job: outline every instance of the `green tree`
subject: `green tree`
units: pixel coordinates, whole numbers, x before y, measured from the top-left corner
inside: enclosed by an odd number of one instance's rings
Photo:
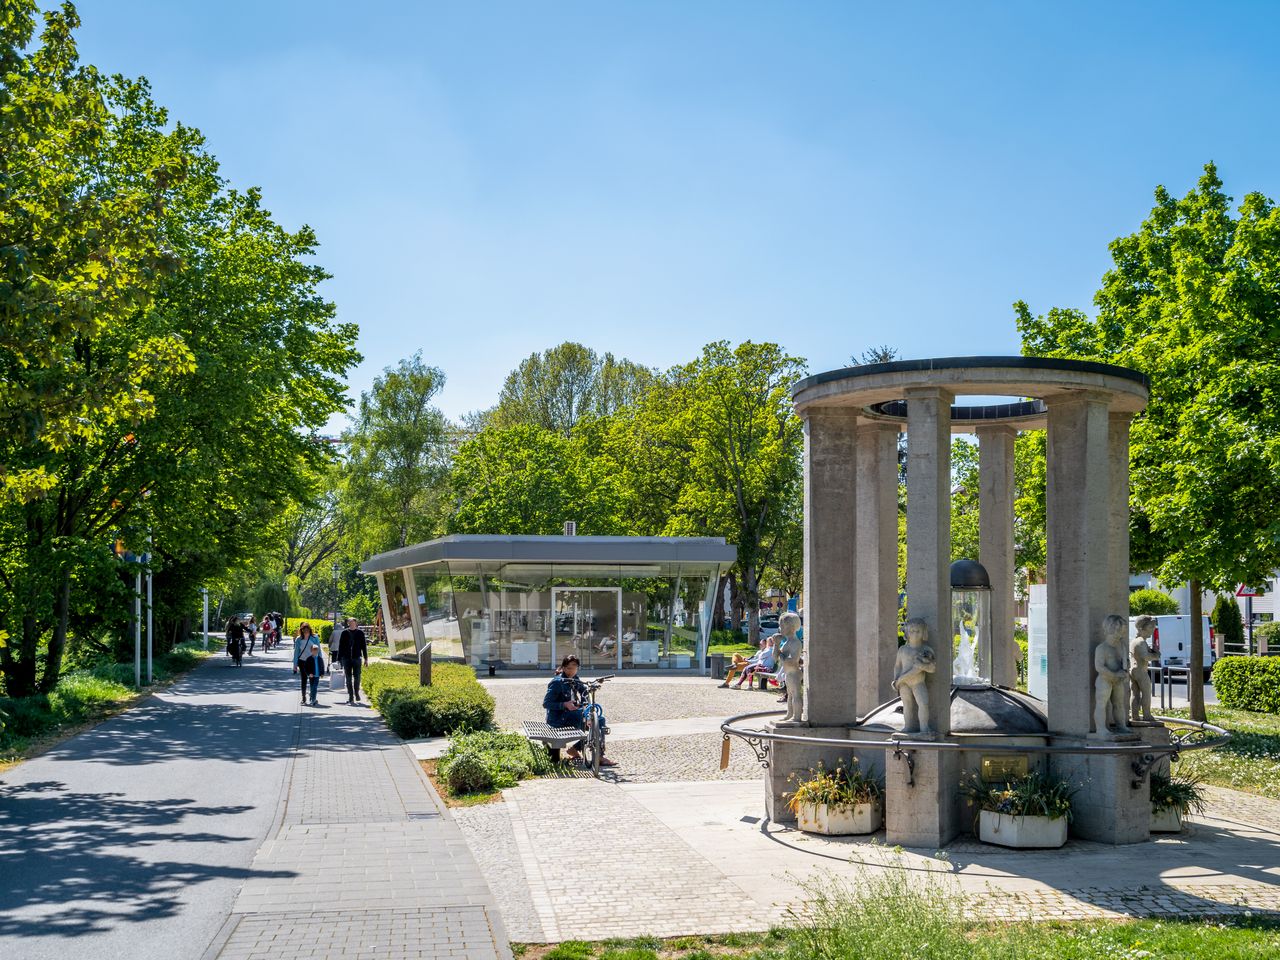
[[[785,353],[777,344],[745,342],[735,347],[722,340],[705,346],[698,359],[669,373],[669,390],[660,409],[649,410],[659,420],[646,424],[648,432],[667,435],[661,449],[679,448],[688,467],[663,532],[672,535],[721,535],[737,547],[741,589],[749,618],[750,642],[758,641],[761,580],[795,516],[788,506],[799,500],[801,483],[802,425],[792,406],[790,390],[804,373],[804,362]]]
[[[1079,311],[1055,309],[1035,317],[1023,302],[1015,305],[1025,354],[1108,360],[1151,375],[1151,404],[1133,423],[1131,451],[1131,530],[1135,566],[1155,570],[1164,583],[1189,582],[1191,599],[1190,702],[1192,718],[1203,720],[1203,638],[1200,604],[1202,588],[1225,592],[1239,583],[1260,582],[1280,565],[1280,406],[1274,399],[1280,389],[1280,215],[1271,199],[1250,192],[1235,211],[1211,163],[1193,190],[1180,200],[1158,187],[1152,212],[1137,232],[1111,243],[1112,264],[1095,298],[1098,314],[1093,320]]]
[[[21,355],[0,345],[5,374],[0,419],[35,429],[0,431],[5,476],[16,479],[0,497],[0,627],[19,638],[0,654],[8,694],[51,689],[57,682],[71,627],[85,633],[124,624],[131,592],[110,546],[117,540],[139,553],[152,534],[160,647],[176,638],[195,607],[199,584],[246,562],[283,508],[305,490],[300,461],[318,450],[313,434],[343,404],[340,374],[354,359],[355,327],[332,323],[333,309],[314,289],[327,275],[311,262],[316,243],[309,229],[286,232],[260,207],[258,195],[229,190],[197,131],[171,122],[145,85],[76,65],[71,11],[50,15],[42,46],[16,60],[12,12],[25,6],[5,6],[7,44],[3,150],[6,175],[33,193],[0,197],[6,270],[4,330],[44,341]],[[59,171],[66,196],[35,216],[46,168]],[[58,122],[95,129],[92,138],[56,129]],[[74,424],[58,426],[64,410],[74,410]]]
[[[361,398],[355,424],[343,435],[348,447],[344,501],[356,539],[369,554],[394,549],[432,537],[439,532],[445,505],[442,501],[449,465],[449,426],[445,417],[432,401],[445,384],[444,372],[423,362],[420,352],[384,372]]]
[[[654,377],[648,369],[607,353],[603,357],[579,343],[567,342],[543,352],[530,355],[505,379],[496,407],[483,422],[500,428],[525,425],[556,431],[567,437],[578,422],[587,416],[606,417],[637,401]]]
[[[1151,615],[1149,616],[1175,615],[1179,613],[1179,604],[1171,595],[1155,589],[1141,589],[1130,593],[1129,597],[1130,611],[1130,616]]]
[[[1232,594],[1219,595],[1215,604],[1211,619],[1213,626],[1222,640],[1223,648],[1238,651],[1245,648],[1245,631],[1239,603]]]
[[[565,520],[577,520],[581,534],[614,535],[628,532],[621,519],[621,494],[604,461],[593,456],[594,446],[577,434],[566,437],[554,431],[526,425],[489,429],[463,444],[457,452],[450,481],[457,508],[449,520],[450,533],[548,535],[561,534]]]

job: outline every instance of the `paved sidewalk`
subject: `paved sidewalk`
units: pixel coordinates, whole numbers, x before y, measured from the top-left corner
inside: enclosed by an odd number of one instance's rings
[[[899,850],[883,845],[883,837],[815,837],[764,820],[759,781],[613,783],[591,780],[533,780],[504,792],[505,803],[458,810],[458,820],[475,849],[499,903],[510,935],[518,942],[556,942],[592,930],[596,936],[671,936],[764,929],[784,921],[787,905],[807,901],[806,885],[856,882],[868,872],[899,871],[955,889],[975,916],[998,919],[1087,919],[1129,917],[1219,916],[1280,909],[1280,829],[1280,801],[1211,788],[1209,811],[1193,818],[1185,833],[1126,848],[1072,840],[1064,851],[1011,851],[961,838],[947,846],[945,858],[925,850]],[[567,832],[590,838],[592,851],[565,868],[561,839]]]
[[[328,709],[301,708],[299,738],[284,806],[277,829],[253,860],[254,873],[243,885],[218,945],[206,956],[220,960],[276,960],[311,957],[340,960],[410,957],[491,960],[511,957],[493,898],[461,831],[435,797],[412,754],[386,731],[378,715],[366,706],[348,706],[336,691]]]
[[[186,960],[447,957],[493,959],[510,957],[491,894],[457,825],[437,803],[418,765],[369,707],[346,707],[344,694],[322,690],[322,708],[301,708],[286,651],[247,658],[241,670],[219,656],[139,706],[0,775],[0,958],[7,960]]]

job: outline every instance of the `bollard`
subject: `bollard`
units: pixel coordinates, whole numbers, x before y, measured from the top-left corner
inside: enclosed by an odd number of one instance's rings
[[[432,645],[429,641],[419,653],[418,657],[419,661],[419,672],[420,686],[430,686],[432,681],[432,670],[431,649]]]

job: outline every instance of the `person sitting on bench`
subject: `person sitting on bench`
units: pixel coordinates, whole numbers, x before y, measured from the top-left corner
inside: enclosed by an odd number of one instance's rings
[[[735,684],[735,688],[740,688],[745,681],[749,689],[757,672],[771,674],[776,671],[777,657],[777,633],[771,637],[762,641],[765,645],[756,658],[752,658],[756,662],[746,665],[742,675]]]
[[[586,686],[577,675],[580,663],[577,656],[570,654],[565,657],[555,675],[549,683],[543,704],[546,714],[546,723],[553,728],[571,727],[582,730],[586,728],[588,701]],[[576,761],[581,759],[580,749],[584,741],[577,741],[567,749],[568,758]],[[600,762],[601,766],[615,766],[615,762],[602,756]],[[599,723],[607,730],[607,724],[602,709],[599,714]]]

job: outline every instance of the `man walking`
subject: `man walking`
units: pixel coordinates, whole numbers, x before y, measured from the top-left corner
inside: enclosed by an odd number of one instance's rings
[[[360,686],[362,659],[364,665],[368,665],[368,652],[365,634],[359,629],[355,617],[349,617],[346,622],[346,628],[342,631],[338,643],[338,655],[345,674],[348,697],[348,704],[361,701]]]

